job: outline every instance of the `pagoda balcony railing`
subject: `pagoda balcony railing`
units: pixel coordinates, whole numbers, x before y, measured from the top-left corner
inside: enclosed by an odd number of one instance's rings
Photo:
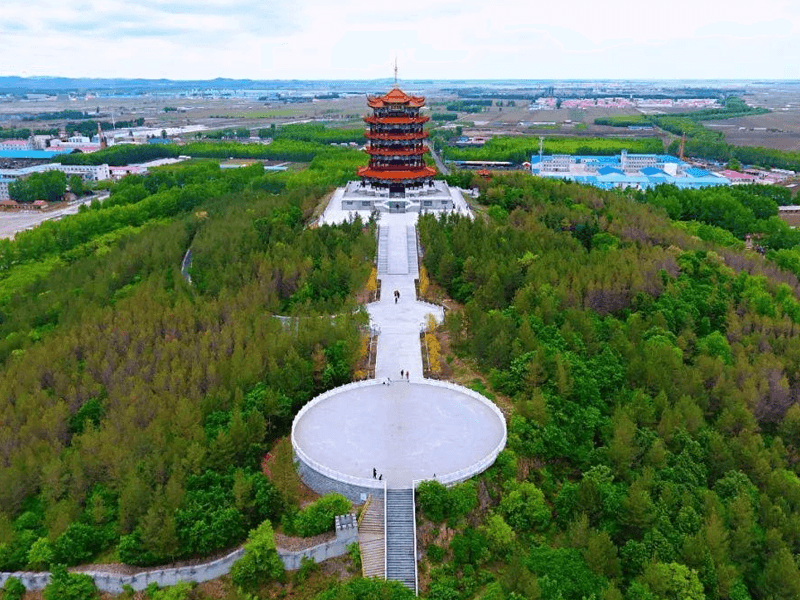
[[[419,109],[411,109],[402,111],[381,109],[375,109],[373,115],[373,116],[381,118],[398,118],[419,117]]]
[[[380,128],[374,125],[370,132],[376,134],[401,135],[406,135],[410,134],[412,135],[421,136],[423,132],[421,128],[416,129],[406,129],[390,128],[392,129],[384,128]]]
[[[378,122],[370,123],[370,129],[377,131],[400,131],[404,132],[413,131],[422,131],[422,123],[386,123],[378,121]]]
[[[424,139],[428,137],[428,132],[422,131],[414,133],[392,133],[384,132],[366,131],[365,136],[370,139],[385,140],[391,141],[414,140]]]
[[[423,148],[403,149],[381,148],[369,148],[365,149],[365,152],[373,156],[384,156],[389,157],[393,156],[397,157],[410,156],[418,156],[427,153],[428,148],[422,147]]]
[[[371,124],[394,125],[399,125],[422,124],[429,121],[431,117],[425,116],[402,116],[394,117],[371,115],[373,116],[367,116],[363,118],[364,121]]]
[[[397,149],[401,149],[405,150],[415,148],[425,147],[420,142],[420,138],[415,138],[413,139],[405,140],[391,139],[387,140],[383,139],[373,139],[370,143],[371,146],[376,148]],[[367,135],[368,131],[364,133]]]
[[[422,169],[426,166],[423,162],[417,163],[395,164],[376,163],[370,162],[369,168],[384,171],[412,171]]]

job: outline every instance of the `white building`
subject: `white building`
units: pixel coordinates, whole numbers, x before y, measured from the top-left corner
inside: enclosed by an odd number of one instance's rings
[[[10,200],[9,189],[9,184],[14,180],[0,176],[0,201],[6,200]]]
[[[0,140],[0,150],[32,150],[36,149],[33,145],[30,140],[12,139],[7,139],[3,140]]]
[[[39,165],[15,169],[0,169],[0,181],[5,181],[7,189],[7,183],[16,180],[25,178],[35,173],[43,173],[49,171],[55,170],[63,172],[66,176],[78,175],[85,181],[100,181],[110,179],[111,176],[108,164],[96,165],[63,165],[59,163],[47,163]]]
[[[98,165],[64,165],[57,163],[48,163],[17,169],[0,169],[0,201],[6,200],[10,200],[9,189],[9,184],[16,180],[25,178],[35,173],[41,173],[49,171],[56,170],[63,172],[66,176],[78,175],[85,181],[100,181],[110,179],[111,176],[108,164]]]

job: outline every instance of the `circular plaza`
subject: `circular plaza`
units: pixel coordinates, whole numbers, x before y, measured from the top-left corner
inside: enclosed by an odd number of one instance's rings
[[[292,427],[292,444],[306,481],[313,488],[344,489],[352,494],[359,490],[386,486],[394,489],[411,487],[414,480],[436,479],[446,484],[462,481],[488,468],[506,443],[506,426],[502,413],[488,400],[470,389],[433,380],[414,382],[397,381],[388,384],[376,379],[347,385],[326,392],[309,403],[297,414]],[[308,479],[325,480],[327,485],[314,485]]]

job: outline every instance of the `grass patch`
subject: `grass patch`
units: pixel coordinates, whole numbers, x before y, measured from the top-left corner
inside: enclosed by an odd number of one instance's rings
[[[0,304],[4,304],[16,293],[22,291],[58,267],[63,266],[65,262],[58,256],[44,258],[39,261],[18,265],[9,270],[6,275],[0,282]]]
[[[478,378],[473,378],[469,383],[468,387],[473,390],[494,402],[495,400],[495,395],[488,390],[486,386],[482,380]]]
[[[0,305],[4,304],[17,293],[20,293],[40,279],[47,276],[54,270],[76,260],[95,254],[99,256],[106,254],[122,239],[138,233],[147,226],[168,222],[164,220],[152,220],[140,226],[126,226],[99,236],[58,256],[48,256],[32,262],[17,265],[8,270],[0,281]]]

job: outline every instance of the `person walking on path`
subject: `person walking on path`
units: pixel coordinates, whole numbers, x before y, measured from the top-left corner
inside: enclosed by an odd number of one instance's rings
[[[410,371],[406,370],[406,381],[409,382],[410,382],[410,377],[409,372]]]
[[[373,479],[376,479],[377,477],[377,472],[376,468],[373,468]]]
[[[401,380],[404,376],[404,371],[402,368],[400,372],[401,376]]]

